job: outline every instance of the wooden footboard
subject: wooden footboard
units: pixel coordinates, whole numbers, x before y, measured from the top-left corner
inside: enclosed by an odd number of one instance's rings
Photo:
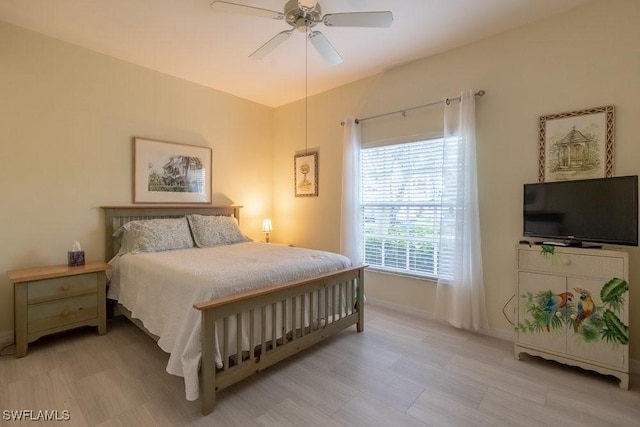
[[[200,372],[200,395],[203,415],[211,413],[215,405],[217,392],[321,341],[354,324],[360,333],[364,327],[364,265],[310,278],[194,305],[202,314],[202,356]],[[241,338],[236,339],[236,348],[229,348],[230,337],[228,336],[230,319],[234,319],[236,324],[236,337],[242,337],[244,313],[249,313],[249,343],[259,342],[248,351],[243,351]],[[223,366],[217,369],[215,364],[216,341],[219,345]],[[217,337],[216,322],[222,322],[222,336]],[[260,316],[259,330],[255,330],[255,316]],[[271,307],[271,317],[265,314]],[[278,303],[282,309],[276,310]]]

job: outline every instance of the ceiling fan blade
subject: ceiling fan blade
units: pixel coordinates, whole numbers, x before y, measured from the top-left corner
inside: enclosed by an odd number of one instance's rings
[[[317,31],[312,31],[308,37],[311,42],[322,57],[329,66],[334,66],[341,63],[343,60],[342,58],[329,41],[321,32]]]
[[[284,19],[284,14],[276,11],[265,9],[224,1],[214,0],[210,5],[211,8],[218,11],[234,13],[239,13],[262,17],[279,20]]]
[[[326,14],[322,19],[325,25],[339,27],[389,27],[393,21],[393,14],[389,11],[380,11],[378,12],[362,12],[344,13]]]
[[[279,33],[264,44],[250,55],[249,57],[257,60],[262,59],[270,53],[290,36],[294,29],[290,29],[292,30],[283,31]]]

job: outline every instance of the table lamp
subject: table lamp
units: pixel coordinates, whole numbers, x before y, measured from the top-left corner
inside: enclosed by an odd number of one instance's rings
[[[262,225],[262,231],[265,232],[265,241],[266,243],[270,243],[269,233],[273,230],[271,219],[264,219]]]

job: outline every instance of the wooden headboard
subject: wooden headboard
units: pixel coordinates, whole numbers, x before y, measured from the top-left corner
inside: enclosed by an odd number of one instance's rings
[[[235,217],[240,223],[240,216],[239,214],[241,206],[132,206],[106,206],[102,207],[105,213],[105,258],[108,262],[119,250],[118,242],[112,237],[114,232],[127,222],[135,220],[144,220],[162,218],[177,218],[192,214],[206,215],[227,216]]]

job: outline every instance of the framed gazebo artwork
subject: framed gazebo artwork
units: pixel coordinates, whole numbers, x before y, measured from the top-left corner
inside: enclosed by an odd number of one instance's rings
[[[211,203],[212,150],[210,148],[134,137],[134,170],[133,203]]]
[[[605,106],[564,113],[541,116],[539,120],[539,182],[544,182],[609,177],[613,176],[614,126],[614,106]]]
[[[318,196],[318,152],[304,152],[306,153],[294,155],[294,191],[295,197],[311,197]]]

